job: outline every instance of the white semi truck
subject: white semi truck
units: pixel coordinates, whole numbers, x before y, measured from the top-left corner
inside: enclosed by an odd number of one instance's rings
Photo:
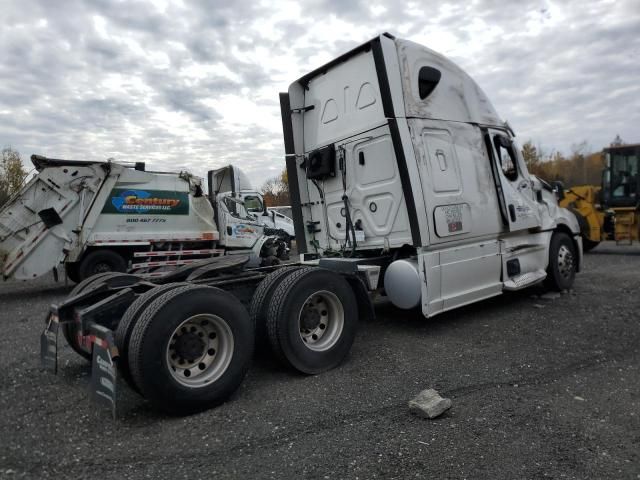
[[[32,160],[38,172],[23,188],[0,209],[0,258],[3,277],[25,280],[40,276],[64,264],[67,275],[76,283],[94,274],[111,271],[122,272],[128,271],[149,276],[163,275],[169,269],[194,263],[204,258],[225,254],[250,254],[250,264],[275,263],[277,257],[286,256],[286,246],[276,237],[264,234],[262,216],[250,213],[245,206],[240,184],[246,197],[262,203],[260,194],[253,191],[244,173],[231,165],[209,172],[209,182],[218,190],[206,197],[201,179],[185,172],[177,173],[144,171],[144,164],[127,165],[114,162],[97,162],[51,159],[34,155]]]
[[[280,97],[288,176],[300,261],[294,265],[247,269],[239,257],[222,257],[215,266],[186,275],[178,272],[152,286],[132,275],[106,274],[81,283],[63,304],[52,306],[42,338],[42,363],[55,370],[57,329],[62,326],[72,347],[93,361],[93,393],[115,411],[119,375],[157,408],[184,415],[222,403],[240,385],[251,361],[255,341],[268,343],[281,363],[305,374],[316,374],[340,365],[351,349],[359,320],[375,314],[371,294],[385,295],[397,308],[421,311],[425,318],[511,290],[517,290],[542,282],[557,290],[570,288],[583,261],[578,222],[570,212],[559,207],[553,189],[528,173],[511,128],[500,118],[479,86],[450,60],[420,45],[383,34],[295,81]]]

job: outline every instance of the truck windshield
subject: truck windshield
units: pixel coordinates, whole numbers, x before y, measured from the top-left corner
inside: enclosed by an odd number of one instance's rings
[[[244,199],[245,208],[249,211],[251,212],[258,211],[262,211],[263,209],[263,204],[259,196],[245,196]]]

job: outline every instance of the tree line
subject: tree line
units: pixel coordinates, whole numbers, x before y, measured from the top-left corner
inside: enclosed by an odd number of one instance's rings
[[[593,152],[589,149],[586,141],[572,146],[568,156],[556,151],[548,152],[542,146],[535,146],[530,140],[522,145],[522,154],[529,172],[547,181],[562,181],[566,188],[578,185],[601,185],[602,172],[605,167],[605,160],[602,151]],[[614,146],[623,144],[619,136],[609,145]]]

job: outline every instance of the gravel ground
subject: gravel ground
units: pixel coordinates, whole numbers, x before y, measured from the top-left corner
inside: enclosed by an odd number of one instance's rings
[[[586,256],[585,270],[578,277],[573,291],[554,300],[539,298],[540,289],[508,294],[428,320],[380,302],[377,320],[363,324],[349,359],[339,368],[318,376],[302,376],[281,368],[269,355],[259,356],[242,387],[229,402],[211,411],[185,418],[169,418],[151,411],[145,401],[131,392],[124,393],[117,422],[94,409],[88,400],[89,366],[65,345],[62,349],[58,377],[38,370],[39,335],[48,304],[62,300],[71,288],[47,281],[0,284],[0,321],[6,330],[0,341],[0,478],[189,478],[476,478],[480,479],[547,478],[640,478],[640,324],[640,247],[619,247],[607,243]],[[409,413],[406,402],[422,389],[431,387],[453,400],[453,408],[437,420],[424,420]]]

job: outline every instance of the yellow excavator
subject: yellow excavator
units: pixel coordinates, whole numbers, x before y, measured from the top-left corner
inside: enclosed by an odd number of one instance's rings
[[[570,209],[576,216],[580,225],[583,241],[583,247],[585,251],[595,248],[602,240],[613,239],[618,244],[630,244],[640,239],[640,144],[613,146],[603,150],[606,166],[603,172],[601,186],[586,185],[573,187],[564,191],[560,190],[560,206]]]

